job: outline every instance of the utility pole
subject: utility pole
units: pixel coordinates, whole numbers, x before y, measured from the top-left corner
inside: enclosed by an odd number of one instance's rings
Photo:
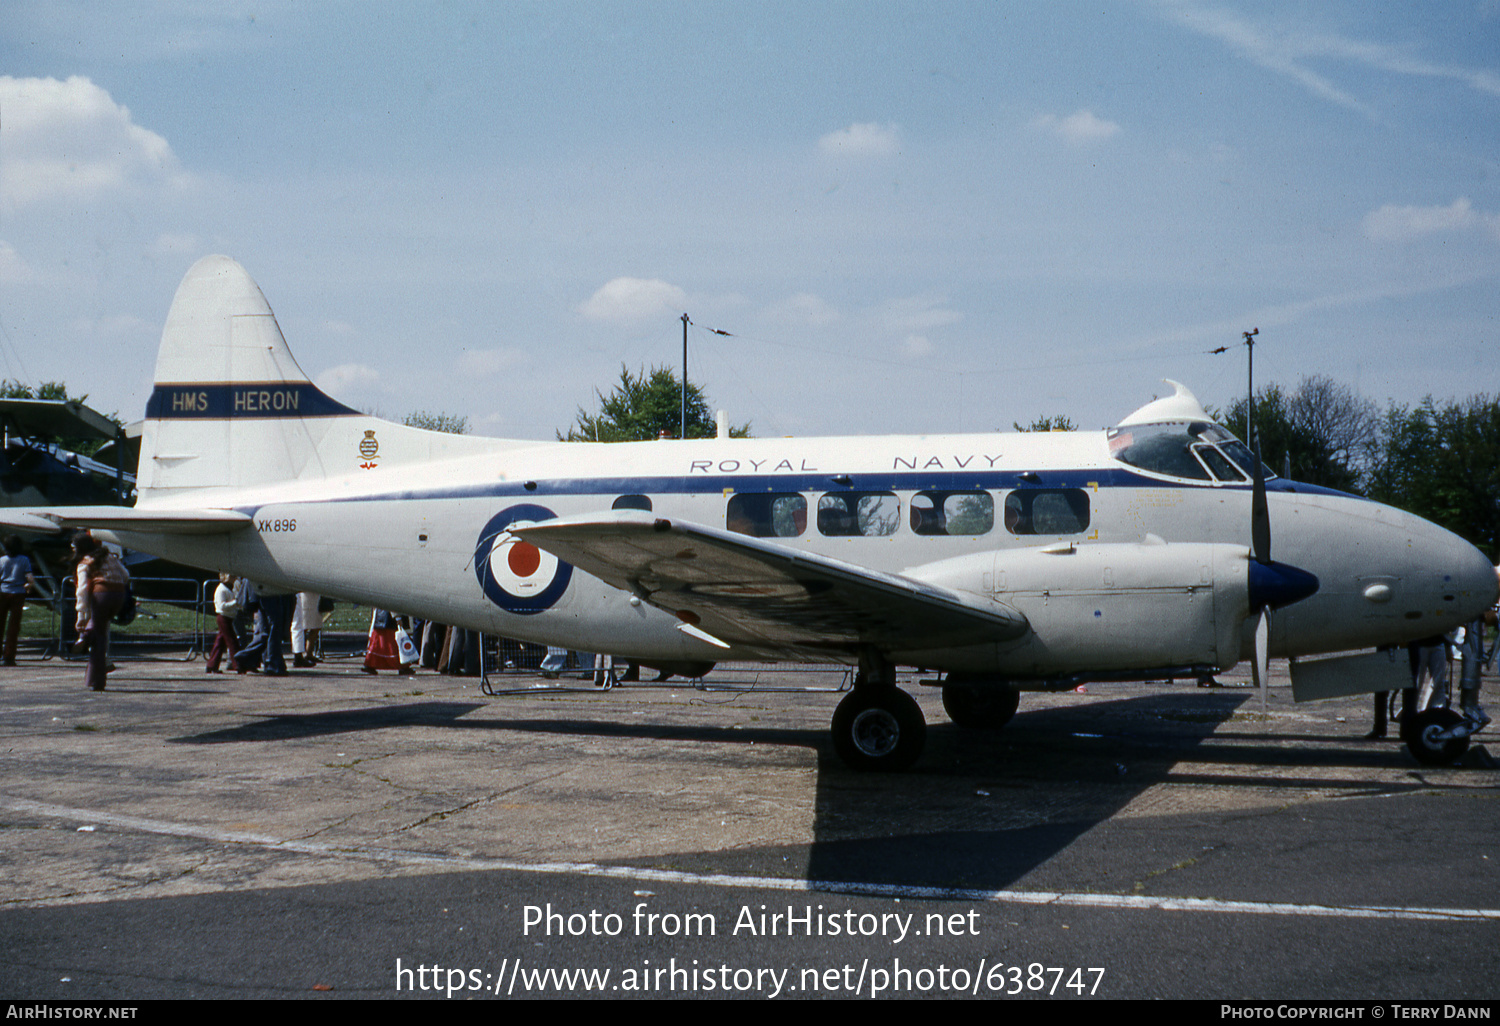
[[[688,327],[690,322],[688,315],[684,312],[681,317],[683,328],[683,367],[681,383],[681,410],[679,439],[686,439],[686,418],[688,387]]]
[[[1253,415],[1254,411],[1253,382],[1253,353],[1254,339],[1258,334],[1258,328],[1242,333],[1247,349],[1247,400],[1246,415],[1247,419],[1245,442],[1255,453],[1258,460],[1259,454],[1254,441]]]

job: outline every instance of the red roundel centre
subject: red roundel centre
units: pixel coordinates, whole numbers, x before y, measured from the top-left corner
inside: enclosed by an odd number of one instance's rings
[[[541,563],[541,555],[537,547],[524,541],[517,541],[509,547],[507,558],[508,565],[512,573],[521,578],[529,577],[537,571]]]

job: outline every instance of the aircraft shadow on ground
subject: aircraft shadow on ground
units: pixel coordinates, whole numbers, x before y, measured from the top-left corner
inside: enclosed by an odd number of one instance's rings
[[[1360,779],[1358,770],[1388,770],[1411,761],[1402,752],[1353,745],[1354,737],[1259,735],[1252,729],[1221,730],[1254,696],[1253,692],[1163,693],[1159,695],[1100,700],[1026,712],[1026,706],[1002,732],[964,731],[947,722],[930,726],[927,749],[916,772],[897,777],[883,793],[841,768],[829,751],[823,753],[818,800],[818,839],[808,852],[807,878],[987,890],[1008,888],[1071,845],[1077,838],[1105,822],[1159,782],[1236,789],[1328,790],[1332,779],[1318,770],[1345,769],[1337,786],[1346,795],[1431,791],[1435,784],[1418,776],[1393,784],[1387,775]],[[850,837],[849,817],[864,817],[870,836]],[[1307,766],[1309,773],[1267,776],[1258,769]],[[1234,772],[1237,766],[1253,767],[1257,772]],[[943,779],[957,786],[936,786]]]
[[[261,743],[365,731],[418,726],[463,726],[455,721],[463,715],[485,706],[481,703],[425,702],[409,704],[306,714],[284,714],[269,717],[235,727],[172,739],[172,743],[193,744]]]
[[[270,717],[227,729],[173,739],[182,744],[265,743],[370,730],[417,727],[692,743],[813,748],[819,755],[812,844],[798,852],[807,879],[993,890],[1011,885],[1160,781],[1199,782],[1227,788],[1267,786],[1264,775],[1212,774],[1186,777],[1173,769],[1178,763],[1362,768],[1389,767],[1399,754],[1351,748],[1346,739],[1325,737],[1273,738],[1236,730],[1233,745],[1204,745],[1250,696],[1172,693],[1120,699],[1094,698],[1083,704],[1021,712],[1003,732],[975,732],[938,722],[930,726],[926,754],[913,772],[889,775],[856,774],[836,759],[826,729],[660,724],[593,719],[462,719],[486,703],[432,702]],[[1420,780],[1404,785],[1350,781],[1347,790],[1379,793],[1433,786]],[[1327,779],[1277,776],[1277,787],[1327,788]]]

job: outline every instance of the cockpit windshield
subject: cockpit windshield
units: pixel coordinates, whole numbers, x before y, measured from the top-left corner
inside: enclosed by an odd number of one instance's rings
[[[1248,447],[1222,426],[1205,420],[1136,425],[1113,429],[1108,436],[1111,457],[1146,471],[1192,480],[1249,483],[1255,459]],[[1264,478],[1269,480],[1277,476],[1263,465]]]

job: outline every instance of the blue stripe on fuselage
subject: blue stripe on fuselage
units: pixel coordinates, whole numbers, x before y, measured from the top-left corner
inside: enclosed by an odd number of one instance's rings
[[[536,498],[566,496],[671,495],[719,495],[730,494],[955,491],[1002,491],[1139,487],[1250,492],[1251,485],[1221,485],[1150,478],[1126,469],[1091,469],[1075,470],[943,472],[880,472],[849,474],[850,486],[833,482],[834,473],[769,475],[620,477],[539,479],[534,482],[510,481],[381,492],[323,500],[287,500],[341,502]],[[1336,490],[1279,479],[1265,483],[1268,491],[1364,498]],[[1036,474],[1037,481],[1020,479],[1026,473]],[[261,507],[243,507],[240,511],[251,512]]]

